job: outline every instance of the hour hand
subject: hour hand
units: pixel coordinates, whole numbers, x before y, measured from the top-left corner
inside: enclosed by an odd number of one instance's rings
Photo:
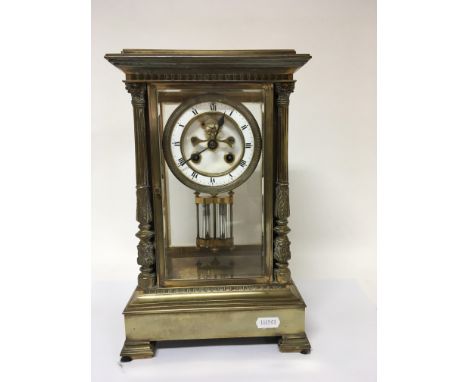
[[[218,121],[218,131],[224,124],[224,116],[225,112],[220,118]]]
[[[218,125],[214,138],[215,139],[217,138],[219,131],[224,124],[225,118],[224,119],[225,112],[220,118],[218,121],[217,125]]]

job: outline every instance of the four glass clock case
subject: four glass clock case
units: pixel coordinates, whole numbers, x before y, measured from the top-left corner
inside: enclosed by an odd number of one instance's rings
[[[154,194],[153,202],[156,231],[158,282],[159,286],[173,286],[231,284],[265,283],[272,280],[272,270],[273,210],[272,201],[274,165],[272,160],[273,132],[265,126],[272,126],[273,110],[273,86],[264,84],[231,84],[222,86],[183,84],[167,84],[159,83],[148,86],[150,118],[150,148],[152,156],[153,187],[161,192]],[[225,125],[219,136],[224,133],[228,142],[220,142],[215,151],[222,151],[219,160],[227,168],[226,159],[234,151],[234,165],[225,177],[236,177],[235,170],[242,171],[242,164],[249,162],[255,154],[248,155],[249,150],[257,153],[258,157],[247,177],[235,189],[229,182],[220,190],[216,182],[223,182],[222,176],[206,176],[206,184],[209,180],[215,184],[203,186],[202,163],[210,160],[202,156],[207,154],[204,132],[189,129],[185,139],[180,140],[181,134],[169,135],[167,129],[179,128],[183,135],[189,122],[214,113],[224,116],[225,120],[232,118],[232,124],[242,131],[243,126],[257,125],[260,137],[257,144],[240,140],[244,133],[237,135]],[[206,151],[198,156],[198,164],[190,159],[190,153]],[[236,147],[242,145],[242,152],[236,152]],[[238,121],[254,119],[244,124]],[[184,181],[183,169],[188,180]],[[234,144],[229,145],[230,138]]]

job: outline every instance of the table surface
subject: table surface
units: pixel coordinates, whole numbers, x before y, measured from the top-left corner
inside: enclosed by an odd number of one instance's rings
[[[92,306],[92,382],[111,381],[222,381],[260,381],[263,377],[265,381],[364,382],[376,381],[376,307],[353,280],[294,280],[308,306],[306,310],[306,330],[313,350],[308,356],[297,353],[279,353],[277,345],[267,343],[227,344],[209,341],[200,347],[188,342],[178,347],[165,347],[158,349],[154,358],[121,363],[119,355],[124,339],[123,309],[135,285],[129,282],[101,281],[93,283]]]

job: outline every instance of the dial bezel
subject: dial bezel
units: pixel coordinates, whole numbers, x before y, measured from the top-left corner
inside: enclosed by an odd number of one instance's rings
[[[182,183],[188,187],[196,191],[216,195],[225,192],[231,191],[243,184],[254,172],[258,164],[262,150],[262,141],[260,129],[256,120],[248,108],[240,103],[233,101],[224,95],[216,94],[206,94],[200,96],[194,97],[180,104],[173,112],[166,123],[163,134],[163,152],[167,165],[176,178]],[[219,102],[230,106],[242,114],[249,124],[251,129],[254,140],[253,154],[252,158],[243,173],[236,179],[229,183],[222,185],[206,186],[192,181],[183,174],[171,153],[171,139],[173,130],[183,113],[188,109],[195,105],[204,102]]]

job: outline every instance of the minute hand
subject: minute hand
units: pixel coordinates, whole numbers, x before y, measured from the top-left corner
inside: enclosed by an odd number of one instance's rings
[[[190,158],[187,159],[180,164],[180,166],[181,166],[185,165],[188,161],[192,160],[194,157],[195,156],[199,155],[205,151],[209,149],[208,148],[207,146],[206,148],[197,153],[195,153],[191,154]]]

